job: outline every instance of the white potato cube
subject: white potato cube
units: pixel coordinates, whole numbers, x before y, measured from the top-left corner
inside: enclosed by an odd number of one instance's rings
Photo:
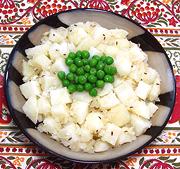
[[[142,134],[149,128],[150,128],[151,124],[152,123],[148,120],[138,116],[134,114],[131,114],[131,123],[134,128],[136,135],[137,136],[141,135]]]
[[[149,67],[146,69],[146,73],[145,71],[142,77],[143,81],[144,81],[149,84],[155,83],[154,82],[158,75],[157,71]]]
[[[88,108],[89,104],[87,102],[79,101],[75,101],[77,102],[73,102],[71,106],[71,114],[73,117],[76,123],[77,122],[78,124],[82,124],[85,120],[86,117],[88,113]]]
[[[122,144],[130,142],[136,139],[135,133],[132,127],[131,128],[127,127],[123,127],[121,130],[117,143],[118,145],[122,145]]]
[[[100,96],[104,96],[110,93],[110,91],[111,93],[113,89],[113,85],[109,83],[106,83],[104,87],[102,88],[104,89],[99,89],[98,92],[99,97]]]
[[[147,97],[151,89],[151,86],[148,84],[142,81],[140,81],[135,91],[136,95],[140,98],[144,100],[146,100]]]
[[[28,64],[29,63],[23,60],[22,69],[22,73],[24,77],[23,80],[24,80],[24,78],[27,80],[28,80],[33,76],[35,75],[35,71],[34,71],[32,66]]]
[[[103,118],[102,114],[94,112],[93,112],[91,113],[90,113],[87,115],[86,120],[84,126],[92,132],[95,132],[96,133],[100,131],[103,127],[104,126],[102,118]]]
[[[128,111],[124,105],[122,104],[118,104],[118,105],[114,107],[109,111],[108,110],[107,116],[109,121],[120,127],[126,124],[130,121],[130,115]]]
[[[35,96],[33,96],[29,98],[25,103],[22,108],[27,117],[35,124],[36,124],[38,117],[38,110],[37,97]]]
[[[150,102],[147,104],[149,109],[150,115],[150,117],[152,117],[154,113],[158,110],[158,105],[157,107],[154,103]]]
[[[42,97],[42,96],[38,99],[37,106],[38,104],[39,114],[43,114],[46,115],[50,113],[51,111],[51,106],[49,101],[46,97]]]
[[[56,104],[58,105],[53,105],[51,108],[51,113],[53,117],[58,119],[61,123],[62,124],[64,124],[68,121],[69,115],[67,106],[64,104]]]
[[[60,81],[56,75],[50,74],[52,75],[45,75],[39,79],[39,83],[40,83],[42,89],[45,91],[49,89],[58,88],[56,87],[61,87],[62,85]]]
[[[122,53],[118,55],[115,59],[115,65],[117,69],[119,75],[122,76],[127,76],[131,71],[131,67],[132,63],[130,59],[127,55],[123,55],[127,53],[122,54],[124,53]]]
[[[125,49],[130,48],[131,43],[129,43],[131,42],[127,40],[129,39],[116,39],[115,41],[115,45],[120,49]]]
[[[104,108],[108,109],[113,107],[120,103],[118,99],[115,94],[116,93],[110,92],[109,94],[102,97],[103,98],[99,98],[99,100],[98,100],[100,104],[101,107]]]
[[[51,63],[51,61],[46,55],[40,54],[42,55],[37,55],[34,57],[33,58],[31,62],[31,64],[34,66],[32,67],[36,67],[44,70],[48,69]]]
[[[102,152],[108,150],[110,147],[111,146],[107,143],[103,141],[99,140],[98,139],[95,143],[94,147],[94,151],[97,152]]]
[[[36,47],[26,49],[25,52],[29,59],[30,58],[31,58],[35,56],[43,55],[47,56],[48,54],[49,49],[50,45],[49,41],[48,43],[47,43],[40,45],[34,46]]]
[[[66,28],[62,27],[60,27],[56,29],[50,29],[49,34],[49,40],[51,40],[53,42],[59,43],[65,40],[67,36],[68,32]]]
[[[112,36],[120,39],[123,39],[127,37],[128,33],[127,31],[122,29],[116,29],[118,28],[114,29],[110,29],[109,31]]]
[[[90,132],[91,131],[85,128],[80,128],[79,132],[80,138],[81,143],[82,142],[86,142],[90,141],[93,137],[92,133]]]
[[[64,71],[66,73],[70,72],[69,71],[68,67],[65,63],[65,59],[61,57],[60,57],[57,59],[56,60],[52,66],[51,65],[51,69],[53,72]]]
[[[75,44],[76,45],[77,45],[84,39],[88,36],[87,32],[82,28],[78,26],[76,27],[77,26],[72,26],[68,29],[70,30],[68,33],[68,37],[69,41]]]
[[[133,100],[133,101],[137,99],[137,97],[132,87],[128,82],[124,81],[125,82],[122,82],[119,86],[114,89],[115,92],[117,96],[122,103],[126,105],[129,105],[131,100]]]
[[[75,103],[75,101],[79,101],[89,103],[92,101],[92,97],[86,92],[76,92],[72,94],[72,99]]]
[[[135,101],[132,109],[131,107],[132,112],[136,113],[138,115],[147,119],[150,119],[151,115],[149,108],[145,102],[143,101],[136,101],[136,103]]]
[[[160,93],[160,81],[158,77],[154,82],[154,84],[153,84],[149,94],[148,97],[149,100],[152,101],[157,100]]]
[[[50,93],[51,105],[64,104],[71,103],[72,101],[71,97],[66,87],[62,88],[58,88],[50,91]]]
[[[112,123],[108,123],[105,127],[105,129],[99,134],[103,137],[101,138],[104,142],[105,141],[111,144],[111,145],[115,145],[118,139],[120,132],[121,131],[119,127]]]
[[[20,87],[21,92],[26,99],[30,98],[31,97],[36,95],[40,95],[41,92],[40,87],[38,81],[29,81],[25,83],[21,85],[20,85],[19,89]]]
[[[90,55],[90,59],[91,58],[95,55],[101,55],[102,54],[98,49],[94,47],[90,47],[89,51]]]
[[[113,57],[114,59],[115,57],[119,52],[119,51],[118,47],[110,45],[107,45],[105,49],[105,53],[104,51],[105,54]]]

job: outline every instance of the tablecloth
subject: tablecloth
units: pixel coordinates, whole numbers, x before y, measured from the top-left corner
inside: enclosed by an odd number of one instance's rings
[[[5,169],[55,169],[140,169],[180,169],[180,88],[180,10],[180,0],[81,0],[83,1],[75,0],[22,0],[0,0],[0,168]],[[74,8],[95,8],[108,10],[123,15],[136,21],[139,23],[155,36],[165,49],[172,63],[176,77],[177,85],[176,103],[174,111],[171,118],[163,131],[151,144],[135,154],[123,160],[118,160],[114,162],[105,164],[79,164],[68,161],[49,155],[29,141],[21,132],[12,120],[7,108],[3,90],[3,76],[7,60],[13,47],[24,32],[41,19],[56,12]]]

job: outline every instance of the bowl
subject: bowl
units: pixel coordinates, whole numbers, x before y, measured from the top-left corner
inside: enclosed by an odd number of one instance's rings
[[[88,163],[94,163],[105,162],[121,158],[121,159],[135,153],[153,141],[160,133],[164,128],[168,121],[172,113],[175,101],[175,81],[171,64],[166,53],[154,36],[141,26],[135,22],[125,17],[107,11],[91,9],[76,9],[55,14],[47,17],[30,28],[20,39],[14,47],[10,55],[5,72],[5,92],[9,110],[16,124],[29,139],[38,146],[47,152],[52,154],[72,161]],[[134,141],[130,143],[127,143],[119,147],[100,153],[91,154],[80,152],[74,152],[55,141],[51,139],[48,135],[41,133],[36,129],[36,125],[31,122],[22,111],[22,107],[25,101],[19,89],[19,85],[23,84],[22,77],[22,60],[26,59],[25,49],[30,48],[39,43],[42,35],[51,28],[56,28],[62,26],[66,28],[71,24],[82,21],[80,22],[89,21],[94,21],[107,28],[121,28],[126,30],[129,32],[128,39],[133,42],[140,45],[143,51],[147,53],[149,57],[149,63],[151,67],[157,70],[162,81],[161,86],[160,100],[157,104],[159,108],[152,118],[152,126],[144,134],[140,136]]]

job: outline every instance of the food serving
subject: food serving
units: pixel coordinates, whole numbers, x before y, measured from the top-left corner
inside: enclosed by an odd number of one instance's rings
[[[126,143],[131,142],[144,133],[147,129],[151,127],[151,118],[158,108],[155,104],[160,93],[160,77],[157,71],[152,68],[148,65],[148,55],[142,51],[138,44],[133,43],[127,39],[128,32],[121,29],[107,29],[94,22],[88,22],[84,23],[80,22],[72,25],[67,28],[61,27],[52,29],[44,34],[40,45],[25,50],[28,60],[23,60],[23,79],[24,83],[19,87],[23,95],[27,100],[22,108],[24,112],[35,124],[39,123],[37,129],[50,135],[50,137],[68,147],[73,151],[81,151],[89,153],[96,153],[106,151],[111,148],[118,147]]]

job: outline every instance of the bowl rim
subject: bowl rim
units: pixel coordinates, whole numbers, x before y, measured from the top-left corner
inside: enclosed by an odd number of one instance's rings
[[[174,107],[176,99],[176,83],[175,76],[173,72],[173,68],[169,58],[168,58],[167,54],[164,49],[154,36],[146,29],[143,27],[138,23],[122,15],[115,13],[114,12],[100,9],[90,8],[76,8],[78,9],[74,9],[63,11],[61,11],[52,15],[46,17],[37,22],[24,33],[22,35],[18,41],[14,46],[9,56],[6,66],[4,74],[4,90],[5,96],[7,103],[7,107],[15,123],[22,133],[33,143],[44,151],[49,154],[54,155],[65,160],[68,160],[73,162],[84,163],[89,163],[93,164],[111,162],[117,160],[122,160],[131,155],[136,153],[141,150],[148,145],[158,136],[159,136],[167,124],[172,114]],[[19,46],[21,40],[29,34],[35,28],[39,25],[43,24],[47,19],[53,16],[57,16],[62,13],[66,13],[74,11],[87,11],[103,13],[109,13],[125,19],[129,21],[144,30],[148,35],[149,36],[160,45],[160,49],[165,56],[171,71],[170,71],[172,75],[173,81],[172,79],[173,87],[173,93],[172,106],[166,119],[162,126],[160,126],[161,129],[149,140],[146,143],[132,151],[124,155],[116,157],[111,159],[103,160],[97,160],[88,161],[79,159],[75,159],[65,156],[62,155],[55,152],[50,149],[34,139],[21,125],[21,123],[16,117],[14,114],[12,106],[10,100],[10,96],[8,88],[9,79],[8,78],[8,70],[11,65],[12,60],[17,47]]]

